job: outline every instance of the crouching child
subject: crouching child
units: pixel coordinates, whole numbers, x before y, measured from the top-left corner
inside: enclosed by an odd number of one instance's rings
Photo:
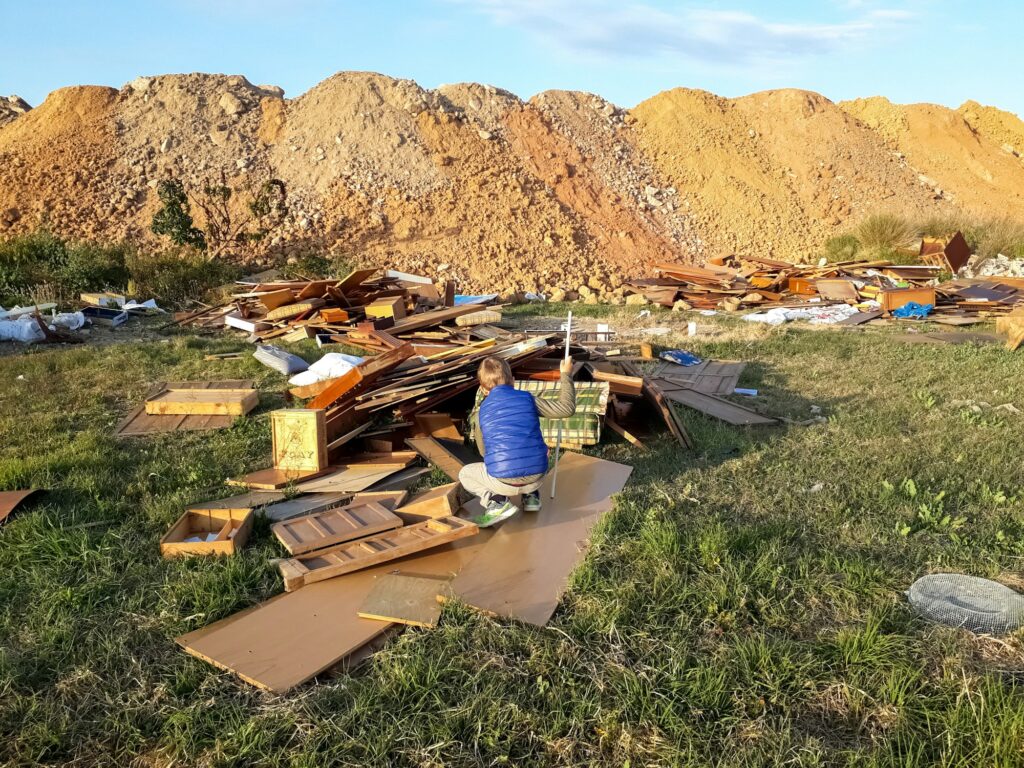
[[[515,389],[511,369],[505,360],[495,357],[486,357],[478,368],[478,380],[485,397],[473,416],[477,447],[484,461],[463,466],[458,478],[466,491],[480,498],[486,510],[473,521],[484,528],[514,515],[518,510],[510,498],[522,494],[525,512],[538,512],[542,506],[539,489],[547,472],[549,451],[541,432],[539,417],[561,419],[573,416],[576,408],[575,389],[570,375],[572,360],[563,360],[560,365],[559,399],[555,401],[541,399],[528,392]]]

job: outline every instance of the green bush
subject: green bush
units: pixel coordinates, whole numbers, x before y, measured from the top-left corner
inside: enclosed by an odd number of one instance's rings
[[[197,251],[184,248],[154,252],[134,252],[126,261],[131,280],[131,292],[141,300],[152,298],[160,305],[167,307],[181,306],[189,301],[200,297],[214,287],[236,279],[240,276],[240,268],[217,261],[210,261]]]
[[[319,253],[305,253],[298,256],[293,264],[287,264],[280,269],[282,276],[287,279],[321,279],[336,276],[345,276],[335,272],[332,260]]]
[[[845,234],[830,238],[825,245],[825,254],[828,261],[833,262],[847,261],[855,259],[860,248],[860,243],[856,236],[852,234]]]
[[[912,225],[904,218],[890,214],[874,214],[863,220],[857,227],[855,231],[856,238],[864,250],[871,252],[872,256],[885,252],[889,252],[908,247],[913,241],[917,233]]]

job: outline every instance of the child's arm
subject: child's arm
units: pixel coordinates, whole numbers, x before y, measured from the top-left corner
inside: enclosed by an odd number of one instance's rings
[[[475,408],[472,413],[471,417],[473,422],[472,427],[473,434],[479,455],[484,457],[485,453],[485,448],[483,436],[479,421],[479,408]]]
[[[535,401],[539,415],[544,418],[561,419],[574,415],[576,408],[576,401],[574,385],[571,376],[572,361],[564,361],[560,367],[561,372],[559,390],[559,400],[553,401],[539,398],[535,396]]]

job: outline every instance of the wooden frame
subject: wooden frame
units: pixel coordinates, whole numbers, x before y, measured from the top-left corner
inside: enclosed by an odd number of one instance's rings
[[[246,543],[252,528],[254,513],[251,508],[228,508],[224,509],[190,509],[185,511],[160,540],[160,551],[165,558],[194,555],[214,555],[223,556],[234,555]],[[204,534],[217,533],[216,538],[211,541],[187,542],[187,538]]]
[[[291,555],[298,555],[356,539],[362,538],[400,527],[403,521],[380,503],[370,502],[333,508],[275,523],[271,527],[272,532]]]
[[[145,404],[146,413],[150,415],[211,415],[242,416],[247,414],[259,404],[259,393],[254,389],[176,389],[169,386],[166,390],[148,399]]]

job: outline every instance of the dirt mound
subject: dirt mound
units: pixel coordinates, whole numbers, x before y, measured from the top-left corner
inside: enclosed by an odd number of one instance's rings
[[[1003,215],[1024,218],[1024,166],[1019,159],[1001,149],[1000,145],[973,128],[962,113],[934,104],[897,105],[881,97],[842,102],[839,106],[867,126],[877,131],[899,151],[916,171],[920,181],[968,212],[980,216]]]
[[[19,97],[14,94],[9,97],[0,97],[0,127],[29,111],[31,108],[29,104]]]
[[[635,122],[631,138],[676,188],[685,209],[689,210],[710,251],[735,250],[789,257],[813,256],[825,239],[865,214],[891,206],[916,213],[935,212],[942,206],[917,182],[909,168],[869,131],[820,94],[794,90],[770,91],[730,100],[699,90],[677,89],[660,94],[640,104],[630,113]]]
[[[1007,152],[1020,158],[1024,153],[1024,122],[1015,114],[990,106],[982,105],[970,99],[960,106],[957,111],[975,131]]]
[[[1024,194],[1024,165],[995,142],[1008,143],[1021,126],[1004,113],[968,103],[958,112],[895,106],[877,99],[838,106],[816,93],[777,90],[730,100],[692,89],[668,90],[628,112],[591,93],[545,91],[527,102],[492,86],[464,83],[430,89],[375,73],[344,72],[289,101],[277,87],[252,85],[245,77],[199,73],[138,78],[120,89],[85,87],[56,90],[36,110],[13,98],[0,100],[0,234],[27,231],[43,224],[70,237],[155,241],[149,230],[160,178],[178,177],[194,188],[223,174],[234,183],[276,175],[287,184],[291,211],[282,230],[261,244],[260,258],[281,258],[315,251],[347,256],[350,260],[451,275],[467,290],[570,290],[585,284],[606,298],[620,276],[647,272],[652,261],[697,259],[724,249],[790,258],[816,256],[823,241],[867,213],[890,208],[916,217],[953,212],[957,203],[1017,212]]]

